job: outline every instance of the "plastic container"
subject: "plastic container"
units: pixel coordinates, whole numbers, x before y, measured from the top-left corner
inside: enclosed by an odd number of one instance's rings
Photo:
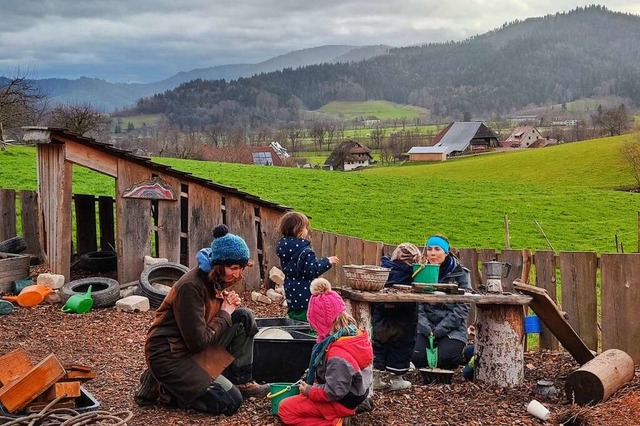
[[[413,282],[420,283],[432,283],[430,284],[438,283],[439,265],[435,264],[413,264]]]
[[[270,391],[267,396],[271,401],[271,412],[273,415],[277,415],[280,402],[285,399],[292,396],[299,394],[299,385],[290,383],[270,383]]]
[[[288,329],[288,331],[294,339],[254,339],[254,347],[252,373],[254,379],[259,382],[268,383],[295,383],[302,377],[309,364],[312,349],[315,343],[315,338],[308,334],[296,330]]]
[[[255,320],[258,328],[271,327],[275,327],[282,328],[286,329],[292,327],[297,328],[301,326],[304,327],[309,327],[309,323],[302,321],[293,319],[286,317],[269,317],[267,318],[256,318]]]
[[[525,333],[529,334],[534,333],[540,333],[541,331],[541,324],[539,319],[537,315],[532,315],[528,316],[525,316],[524,321],[524,327]]]
[[[100,404],[93,396],[93,395],[82,386],[79,387],[81,392],[79,397],[75,398],[76,406],[73,410],[79,413],[83,413],[91,411],[95,411],[99,409]],[[18,418],[27,415],[23,412],[11,413],[6,412],[2,404],[0,404],[0,416],[12,418]]]

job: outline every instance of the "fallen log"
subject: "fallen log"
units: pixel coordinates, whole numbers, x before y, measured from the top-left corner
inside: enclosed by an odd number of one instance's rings
[[[604,401],[634,377],[634,361],[628,354],[621,350],[615,349],[610,349],[597,356],[569,375],[565,383],[565,392],[569,402],[581,405],[587,405],[596,404]]]

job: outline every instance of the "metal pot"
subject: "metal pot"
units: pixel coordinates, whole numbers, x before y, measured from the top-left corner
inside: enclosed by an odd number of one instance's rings
[[[485,271],[488,278],[496,278],[507,277],[509,273],[511,268],[511,264],[506,262],[505,263],[496,261],[490,261],[488,262],[483,262],[483,270]]]

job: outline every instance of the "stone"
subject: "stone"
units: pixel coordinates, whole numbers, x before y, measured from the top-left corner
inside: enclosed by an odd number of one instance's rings
[[[53,274],[49,273],[43,273],[38,275],[37,279],[37,283],[47,287],[50,287],[56,290],[61,288],[65,283],[65,279],[64,275]]]
[[[132,295],[116,301],[115,306],[117,310],[125,312],[145,312],[149,310],[150,306],[149,301],[147,297],[141,296]]]
[[[278,268],[274,266],[270,269],[269,274],[269,279],[275,283],[277,285],[282,286],[284,282],[285,276],[283,272]]]
[[[61,303],[61,297],[58,291],[53,291],[47,295],[44,300],[45,303],[52,304],[56,304]]]
[[[275,290],[274,289],[271,289],[267,290],[266,295],[268,297],[273,301],[277,303],[281,303],[284,299],[284,296]]]
[[[133,287],[128,287],[121,290],[120,291],[120,297],[121,299],[124,298],[134,295],[136,295],[138,287],[136,286],[131,286]]]
[[[259,292],[255,291],[252,291],[251,296],[252,300],[256,302],[267,304],[271,304],[272,303],[272,299]]]
[[[146,255],[144,257],[144,265],[145,267],[156,264],[163,263],[168,263],[168,259],[166,258],[156,258]]]

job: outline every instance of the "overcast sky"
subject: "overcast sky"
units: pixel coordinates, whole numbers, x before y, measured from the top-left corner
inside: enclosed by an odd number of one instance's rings
[[[571,10],[578,6],[593,4],[593,0],[310,0],[0,0],[0,75],[12,77],[19,70],[33,78],[78,78],[82,76],[100,78],[113,82],[153,82],[169,77],[181,71],[233,63],[256,63],[295,50],[326,45],[362,45],[381,44],[403,46],[420,43],[459,40],[497,28],[506,22]],[[601,3],[611,10],[640,15],[640,1],[618,0]]]

